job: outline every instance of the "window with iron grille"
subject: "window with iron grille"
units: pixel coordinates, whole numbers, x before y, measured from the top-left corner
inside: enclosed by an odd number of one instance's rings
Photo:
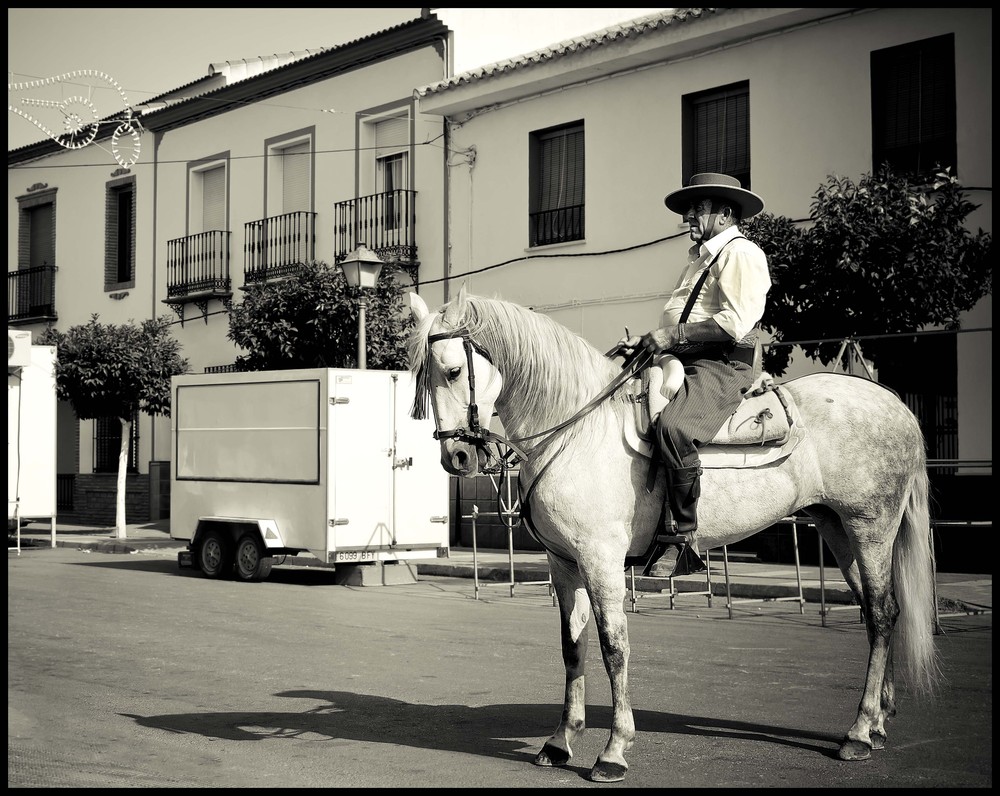
[[[108,182],[106,190],[105,281],[105,290],[118,290],[135,286],[135,177],[125,177]]]
[[[585,168],[584,123],[580,121],[532,133],[529,142],[530,170],[529,245],[533,247],[583,239],[585,235]]]
[[[954,33],[871,52],[871,71],[873,171],[887,163],[895,173],[916,176],[927,176],[938,166],[957,168],[955,59]]]
[[[682,159],[683,183],[687,184],[693,174],[708,172],[727,174],[740,180],[741,186],[750,190],[750,126],[749,81],[743,81],[714,89],[684,96],[682,100],[682,120],[683,128]]]
[[[95,473],[117,473],[119,468],[119,457],[121,449],[122,424],[120,419],[116,417],[106,417],[104,418],[95,418],[93,423],[94,435],[93,444]],[[138,413],[132,417],[131,432],[131,437],[128,449],[127,472],[137,472],[138,448]]]

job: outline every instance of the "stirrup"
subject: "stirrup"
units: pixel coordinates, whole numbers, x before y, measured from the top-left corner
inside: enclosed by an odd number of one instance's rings
[[[703,572],[708,568],[704,561],[689,543],[685,543],[681,548],[678,555],[674,571],[670,577],[676,577]]]
[[[656,538],[656,549],[642,571],[643,576],[663,577],[677,577],[702,572],[708,569],[704,561],[691,546],[687,537],[682,534],[659,534]],[[664,564],[663,569],[670,565],[671,561],[659,561],[671,547],[677,551],[672,570],[665,574],[652,574],[659,564]]]

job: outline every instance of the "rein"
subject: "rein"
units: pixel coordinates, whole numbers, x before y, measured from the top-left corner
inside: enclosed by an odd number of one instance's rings
[[[468,428],[461,427],[447,430],[434,430],[433,437],[438,440],[454,438],[485,449],[490,442],[506,445],[520,460],[527,460],[527,456],[517,444],[544,437],[543,444],[558,432],[578,421],[592,411],[615,392],[638,372],[649,365],[653,357],[641,349],[623,363],[622,370],[604,389],[569,418],[546,430],[519,438],[515,442],[491,431],[481,425],[476,397],[475,375],[472,357],[474,351],[492,363],[492,358],[482,347],[472,340],[468,332],[456,331],[427,335],[428,346],[438,341],[460,338],[466,354],[470,394],[467,418]],[[605,355],[611,357],[618,353],[617,346]],[[507,460],[506,454],[500,458]]]

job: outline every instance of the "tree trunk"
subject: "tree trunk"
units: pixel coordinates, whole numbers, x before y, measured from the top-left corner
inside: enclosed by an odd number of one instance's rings
[[[131,438],[131,420],[120,418],[122,427],[118,469],[116,496],[115,538],[123,539],[127,537],[125,504],[127,467],[128,467],[129,449]]]

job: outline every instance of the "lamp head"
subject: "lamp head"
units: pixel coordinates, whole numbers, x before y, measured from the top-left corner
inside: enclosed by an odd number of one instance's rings
[[[384,262],[362,243],[356,249],[346,256],[341,265],[349,286],[364,289],[374,288]]]

